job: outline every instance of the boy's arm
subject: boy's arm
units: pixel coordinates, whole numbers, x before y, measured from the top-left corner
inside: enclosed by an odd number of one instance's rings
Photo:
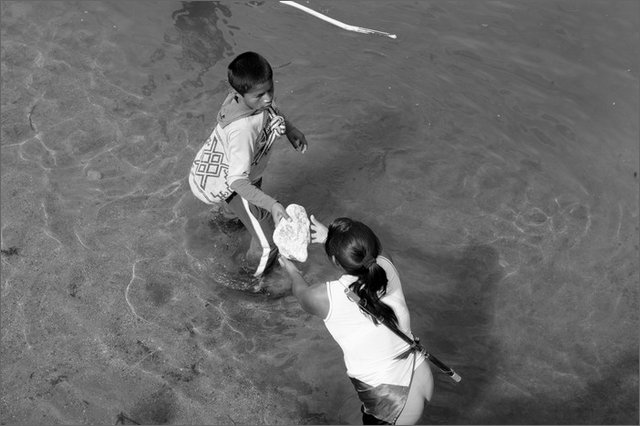
[[[275,225],[283,218],[288,219],[290,218],[283,205],[262,191],[248,180],[250,179],[243,178],[235,181],[230,185],[231,189],[239,194],[243,198],[253,204],[270,211]]]
[[[302,132],[298,129],[289,121],[285,117],[285,122],[286,130],[285,134],[292,145],[296,150],[302,153],[306,152],[308,145],[306,138]]]
[[[308,145],[306,138],[302,132],[293,125],[293,124],[287,117],[280,109],[276,107],[276,112],[281,116],[282,116],[285,122],[285,133],[289,141],[296,150],[302,153],[306,152]]]
[[[285,133],[289,141],[296,150],[302,153],[306,152],[308,145],[306,138],[302,132],[298,129],[292,123],[277,105],[273,104],[273,107],[277,114],[283,117],[285,124]]]
[[[230,188],[252,204],[267,210],[270,211],[277,200],[263,192],[263,191],[256,186],[252,184],[248,178],[238,178],[230,184]]]
[[[251,170],[251,163],[254,154],[253,149],[253,139],[258,136],[253,132],[246,129],[229,129],[228,138],[229,138],[228,151],[229,156],[228,160],[229,166],[227,178],[231,189],[236,192],[243,198],[253,204],[266,210],[271,211],[274,205],[277,201],[252,184],[249,178]]]

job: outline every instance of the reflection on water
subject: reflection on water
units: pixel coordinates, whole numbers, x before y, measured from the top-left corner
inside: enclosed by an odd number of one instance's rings
[[[344,370],[341,354],[318,320],[306,315],[289,295],[285,276],[278,268],[262,282],[250,281],[239,260],[249,239],[243,229],[231,226],[191,195],[186,178],[193,157],[215,123],[215,113],[226,92],[226,64],[245,49],[262,52],[274,66],[278,102],[311,142],[304,157],[284,143],[275,149],[264,187],[285,204],[298,203],[325,223],[338,216],[355,216],[372,226],[394,258],[405,286],[414,331],[434,354],[463,375],[459,385],[436,373],[436,393],[422,421],[435,424],[566,423],[638,423],[638,64],[638,4],[632,3],[545,1],[532,3],[480,2],[312,3],[308,6],[351,24],[396,32],[397,40],[350,33],[275,2],[2,2],[2,140],[2,310],[3,422],[105,423],[117,420],[156,424],[359,423],[358,403]],[[303,271],[313,283],[336,275],[320,247],[312,247]]]
[[[225,39],[223,32],[219,29],[218,20],[231,16],[230,10],[219,2],[205,1],[196,1],[194,2],[182,2],[182,9],[174,11],[172,15],[177,32],[175,39],[165,33],[165,42],[180,46],[182,50],[182,56],[175,59],[182,70],[192,70],[196,65],[201,68],[196,82],[191,83],[198,87],[202,87],[203,83],[199,78],[219,61],[233,54],[231,46]]]

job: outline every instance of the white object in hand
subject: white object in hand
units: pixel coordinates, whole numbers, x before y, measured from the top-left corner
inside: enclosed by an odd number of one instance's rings
[[[286,209],[287,214],[290,216],[291,220],[281,219],[276,227],[273,235],[273,239],[281,254],[288,259],[292,259],[301,262],[305,262],[308,256],[307,247],[310,242],[310,223],[306,211],[302,206],[295,204],[290,204]]]

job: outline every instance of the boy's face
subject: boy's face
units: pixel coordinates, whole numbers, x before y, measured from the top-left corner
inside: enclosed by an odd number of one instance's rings
[[[242,96],[245,104],[250,108],[254,110],[264,109],[272,104],[274,91],[273,81],[271,80],[266,82],[256,85],[249,91]]]

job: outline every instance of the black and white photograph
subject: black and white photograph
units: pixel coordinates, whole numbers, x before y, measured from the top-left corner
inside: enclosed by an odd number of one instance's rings
[[[0,0],[0,425],[412,425],[639,425],[640,170],[640,2],[636,0]]]

